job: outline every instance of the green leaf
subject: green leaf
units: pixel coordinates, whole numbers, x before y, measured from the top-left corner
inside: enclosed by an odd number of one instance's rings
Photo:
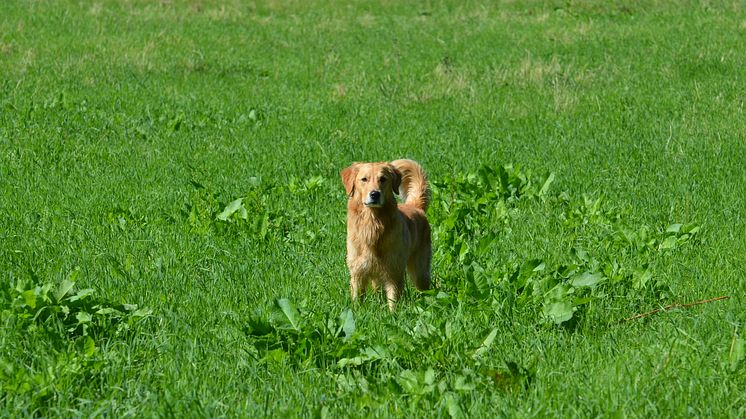
[[[569,301],[562,300],[560,301],[555,301],[544,305],[543,311],[544,315],[548,318],[553,322],[558,325],[571,319],[574,313],[574,309],[572,305]]]
[[[602,273],[591,273],[586,271],[586,272],[576,276],[572,279],[571,284],[576,287],[591,287],[601,282],[605,279]]]
[[[357,357],[339,359],[337,362],[337,367],[343,368],[349,366],[358,366],[362,365],[369,360],[367,357],[359,356],[355,356]]]
[[[445,401],[449,416],[452,418],[461,418],[465,416],[459,404],[459,397],[455,394],[451,392],[445,393]]]
[[[83,299],[93,294],[95,290],[91,288],[87,288],[79,291],[73,296],[69,298],[69,301],[72,302],[82,299]]]
[[[337,361],[337,367],[354,366],[359,366],[365,364],[363,363],[382,359],[387,355],[385,349],[382,347],[367,347],[360,355],[355,357],[349,358],[342,358]]]
[[[55,292],[54,295],[55,302],[59,302],[71,291],[75,284],[75,282],[65,278]]]
[[[82,324],[91,322],[92,318],[91,314],[88,313],[83,311],[81,311],[76,314],[76,320],[77,318],[79,324]]]
[[[454,326],[452,321],[448,320],[445,324],[444,329],[445,336],[447,340],[453,339],[452,338],[454,334]]]
[[[538,193],[539,196],[543,196],[547,193],[550,186],[553,182],[555,178],[555,174],[551,172],[543,184],[539,192]]]
[[[274,349],[267,351],[265,355],[262,359],[267,362],[274,363],[280,363],[284,362],[288,358],[288,354],[283,349],[279,348],[278,349]]]
[[[266,238],[269,228],[269,215],[265,213],[263,217],[261,219],[258,235],[262,238]]]
[[[21,294],[24,299],[25,305],[33,309],[34,308],[36,307],[36,300],[37,298],[36,293],[34,289],[30,289],[32,290],[27,290],[25,291]]]
[[[543,262],[542,262],[538,264],[532,269],[532,272],[540,272],[545,270],[546,266],[547,265]]]
[[[590,302],[594,300],[595,299],[589,296],[590,297],[577,298],[573,299],[572,304],[577,307],[578,306],[589,303]]]
[[[408,370],[404,370],[400,374],[397,381],[404,391],[409,394],[422,395],[432,392],[435,387],[433,383],[428,383],[428,374],[434,382],[434,372],[425,372],[425,373]]]
[[[477,248],[477,253],[480,255],[487,253],[494,243],[497,241],[498,237],[492,234],[488,234],[479,241]]]
[[[669,236],[660,244],[659,249],[663,250],[675,248],[677,245],[677,240],[676,236]]]
[[[666,230],[667,233],[679,233],[680,229],[681,231],[682,224],[677,223],[675,224],[671,224]]]
[[[745,345],[746,346],[744,339],[740,338],[736,338],[733,342],[729,355],[729,359],[730,369],[734,373],[738,367],[739,363],[743,360],[746,355]]]
[[[647,269],[640,269],[633,272],[633,287],[636,289],[643,289],[646,285],[653,277],[652,273]]]
[[[55,287],[50,283],[42,285],[38,290],[37,293],[37,297],[41,299],[45,302],[48,303],[52,303],[52,301],[50,297],[49,296],[51,289]]]
[[[428,385],[430,385],[434,384],[435,378],[435,372],[432,368],[428,368],[425,373],[424,378],[424,383]]]
[[[135,318],[142,318],[150,316],[152,313],[152,309],[148,308],[141,308],[136,310],[130,315]]]
[[[255,176],[254,176],[247,178],[246,183],[251,187],[259,187],[261,184],[261,179]]]
[[[118,314],[122,314],[120,311],[112,307],[105,307],[98,309],[96,312],[97,315],[103,315]]]
[[[226,221],[234,214],[238,212],[238,217],[244,220],[248,219],[248,214],[246,209],[242,203],[243,198],[240,198],[233,201],[227,205],[221,213],[217,215],[217,219],[222,221]]]
[[[490,167],[486,165],[482,165],[478,170],[478,176],[481,183],[485,186],[491,186],[493,183],[492,179],[495,177],[495,170]]]
[[[402,370],[398,377],[397,381],[405,392],[412,394],[416,393],[419,388],[418,378],[414,371],[408,370]]]
[[[484,294],[489,292],[490,288],[489,279],[484,269],[475,262],[472,262],[472,273],[471,278],[477,290],[480,294]]]
[[[95,352],[95,348],[96,349],[94,340],[89,336],[86,336],[86,338],[84,344],[84,351],[83,351],[85,356],[88,357],[92,356]]]
[[[497,327],[490,332],[479,347],[475,351],[472,358],[477,358],[484,354],[490,348],[494,341],[498,332]]]
[[[257,317],[249,318],[245,329],[247,333],[251,336],[264,336],[269,334],[275,331],[275,328],[265,320]]]
[[[384,346],[374,346],[372,347],[367,347],[363,352],[368,358],[373,359],[380,359],[388,357],[388,353]]]
[[[687,224],[682,227],[681,231],[686,234],[693,235],[699,232],[701,228],[701,227],[695,224]]]
[[[290,300],[284,298],[276,300],[276,305],[281,311],[286,321],[286,324],[290,326],[293,330],[300,331],[299,320],[299,312]]]
[[[459,375],[456,379],[454,385],[454,389],[458,391],[471,391],[475,389],[476,385],[473,383],[468,381],[466,376]]]
[[[345,340],[350,338],[353,334],[356,327],[353,313],[351,309],[347,308],[342,311],[339,318],[342,330],[345,335]]]
[[[468,245],[464,240],[461,244],[458,257],[459,261],[462,262],[465,260],[466,256],[469,252],[469,247]]]

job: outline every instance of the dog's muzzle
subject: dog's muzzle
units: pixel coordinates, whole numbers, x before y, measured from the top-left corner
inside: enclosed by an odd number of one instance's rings
[[[380,191],[376,190],[374,190],[369,193],[365,201],[363,202],[365,206],[370,207],[378,207],[382,206],[383,202],[382,201],[382,195]]]

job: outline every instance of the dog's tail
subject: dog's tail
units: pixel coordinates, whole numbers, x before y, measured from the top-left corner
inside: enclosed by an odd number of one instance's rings
[[[426,211],[428,207],[430,199],[430,191],[428,187],[426,174],[418,163],[412,160],[406,159],[401,159],[390,162],[398,170],[401,175],[401,182],[399,188],[399,193],[406,204],[411,204],[424,211]]]

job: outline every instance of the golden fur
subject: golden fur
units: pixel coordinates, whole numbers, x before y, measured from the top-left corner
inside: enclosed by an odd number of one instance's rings
[[[374,289],[381,285],[388,300],[389,309],[393,311],[404,290],[404,278],[406,270],[418,290],[428,290],[431,284],[430,269],[432,248],[430,227],[425,212],[429,203],[429,191],[425,174],[419,164],[411,160],[404,159],[386,163],[355,163],[340,172],[348,196],[347,229],[347,263],[350,273],[350,290],[353,301],[362,296],[370,284]],[[404,202],[398,205],[394,194],[401,193]]]

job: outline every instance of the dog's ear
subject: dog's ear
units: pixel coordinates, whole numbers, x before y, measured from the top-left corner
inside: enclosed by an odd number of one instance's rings
[[[393,173],[392,184],[392,189],[394,193],[394,194],[399,195],[399,189],[401,184],[402,176],[400,171],[396,169],[393,165],[391,165],[392,173]]]
[[[353,163],[352,165],[342,170],[340,173],[342,180],[344,186],[348,197],[352,197],[354,193],[354,182],[358,171],[359,165],[358,163]]]

